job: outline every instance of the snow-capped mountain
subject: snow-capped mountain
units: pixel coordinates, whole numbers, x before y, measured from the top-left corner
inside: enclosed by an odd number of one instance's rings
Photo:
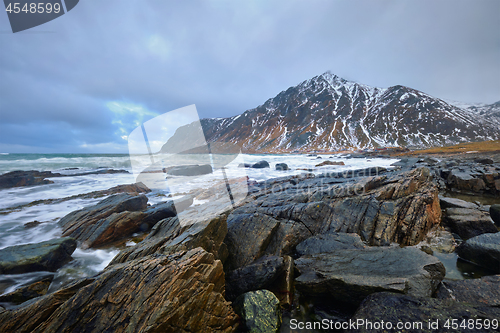
[[[246,152],[282,152],[298,150],[313,150],[317,149],[334,150],[353,148],[371,148],[391,146],[417,146],[422,147],[446,145],[462,142],[500,139],[500,132],[497,120],[500,121],[500,102],[490,105],[472,106],[468,108],[458,107],[419,91],[400,85],[387,88],[376,88],[346,80],[327,72],[286,90],[268,100],[262,105],[236,116],[227,118],[203,119],[202,125],[208,142],[232,142],[241,145]],[[178,135],[182,135],[182,129],[178,129]]]

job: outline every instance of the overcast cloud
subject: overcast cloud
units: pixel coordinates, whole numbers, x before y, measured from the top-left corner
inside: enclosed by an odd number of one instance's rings
[[[201,117],[225,117],[239,114],[264,102],[287,88],[328,70],[344,78],[373,86],[386,87],[399,84],[417,89],[436,97],[466,102],[494,103],[500,99],[500,1],[420,0],[410,1],[292,0],[239,1],[83,0],[70,12],[57,19],[24,32],[12,34],[6,13],[0,13],[0,152],[127,152],[126,137],[137,125],[159,114],[195,103]]]

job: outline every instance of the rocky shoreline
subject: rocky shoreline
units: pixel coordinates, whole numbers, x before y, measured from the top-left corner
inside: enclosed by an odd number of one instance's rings
[[[224,332],[243,331],[260,332],[293,331],[293,320],[318,324],[324,320],[342,323],[351,320],[426,322],[421,331],[447,332],[446,319],[500,321],[500,242],[498,205],[500,201],[500,158],[496,153],[485,156],[426,156],[402,158],[392,169],[370,168],[340,173],[336,172],[288,176],[257,183],[244,179],[234,180],[233,191],[248,191],[248,196],[235,207],[228,200],[207,191],[193,191],[177,201],[148,206],[145,185],[138,184],[94,195],[111,195],[96,204],[68,214],[59,221],[65,238],[54,241],[50,248],[41,243],[30,246],[44,248],[47,255],[26,255],[21,259],[22,249],[16,246],[0,250],[0,266],[19,272],[26,271],[26,261],[37,271],[55,270],[68,260],[75,248],[96,248],[132,237],[137,231],[148,235],[136,245],[122,250],[100,274],[74,281],[51,294],[38,285],[30,288],[39,292],[27,293],[26,288],[0,298],[0,332]],[[462,259],[492,273],[480,279],[457,281],[447,279],[445,266],[438,257],[439,253],[458,255]],[[426,324],[437,320],[441,326],[431,330]],[[348,329],[344,331],[379,332],[384,330]],[[193,199],[206,200],[205,204],[193,206]],[[11,301],[19,293],[28,295],[16,302]],[[475,328],[474,332],[491,332],[490,328]],[[322,331],[315,326],[308,331]]]

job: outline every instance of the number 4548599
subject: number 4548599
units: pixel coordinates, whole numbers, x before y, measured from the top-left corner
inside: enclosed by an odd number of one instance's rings
[[[20,3],[9,3],[5,10],[9,13],[14,13],[16,14],[21,12],[34,14],[37,13],[59,13],[61,9],[60,3],[51,4],[53,3],[30,3],[28,7],[28,3],[25,3],[21,9]]]

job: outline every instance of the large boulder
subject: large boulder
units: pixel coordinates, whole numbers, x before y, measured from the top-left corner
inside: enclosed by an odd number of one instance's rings
[[[148,198],[144,195],[133,195],[125,193],[120,193],[109,197],[92,206],[86,207],[80,210],[74,211],[61,218],[58,223],[62,228],[63,236],[71,236],[77,240],[81,237],[85,237],[85,233],[89,231],[89,226],[91,227],[100,220],[105,219],[114,213],[120,213],[126,211],[137,211],[144,210],[147,206]]]
[[[247,332],[258,333],[272,333],[278,331],[282,322],[280,305],[279,301],[273,293],[267,290],[259,290],[246,293],[240,296],[235,300],[234,305],[235,311],[243,318],[243,327]]]
[[[456,189],[469,192],[481,192],[487,189],[485,183],[480,174],[477,174],[471,171],[464,171],[452,170],[449,174],[447,180],[449,186]]]
[[[229,250],[229,269],[235,269],[249,264],[263,255],[275,255],[280,256],[293,254],[297,245],[311,236],[341,233],[357,233],[368,245],[387,245],[394,242],[404,245],[416,245],[425,238],[428,232],[440,225],[441,217],[437,188],[432,182],[432,176],[427,168],[420,168],[409,172],[397,173],[390,176],[360,176],[360,172],[351,172],[347,174],[325,174],[318,177],[284,177],[279,181],[259,183],[259,191],[253,193],[251,198],[231,213],[227,218],[228,233],[225,240]],[[359,180],[351,182],[354,173]]]
[[[300,275],[295,279],[297,291],[313,296],[323,296],[328,295],[332,300],[358,305],[367,295],[381,291],[387,291],[403,293],[415,296],[431,296],[445,275],[445,269],[442,263],[435,257],[426,254],[415,248],[385,247],[374,247],[362,249],[350,249],[338,250],[333,253],[317,254],[304,256],[294,261]]]
[[[493,222],[487,214],[478,209],[460,208],[446,208],[446,223],[454,233],[458,234],[464,240],[486,233],[496,233],[498,231]]]
[[[459,281],[451,280],[443,280],[438,289],[436,297],[439,299],[448,299],[461,302],[476,303],[491,306],[500,307],[500,275],[496,275],[492,276],[486,276],[479,279],[457,280]]]
[[[67,237],[65,238],[60,238],[38,243],[28,244],[8,247],[0,250],[0,274],[18,274],[37,271],[55,271],[71,260],[71,256],[76,248],[76,243],[74,239]]]
[[[492,322],[497,323],[500,316],[500,309],[483,305],[475,305],[459,302],[452,302],[429,298],[424,298],[385,292],[371,295],[365,299],[351,320],[357,325],[347,326],[346,332],[425,332],[430,333],[438,332],[442,333],[451,332],[490,332],[497,331],[498,325],[493,326]],[[472,320],[472,328],[468,327]],[[403,326],[398,328],[398,324]],[[477,323],[481,323],[480,327]]]
[[[35,302],[15,311],[7,311],[0,314],[0,328],[10,328],[9,332],[54,332],[73,331],[85,328],[85,332],[233,332],[237,326],[237,317],[230,304],[224,298],[224,275],[222,263],[201,248],[183,251],[170,255],[155,255],[113,266],[105,270],[86,285],[77,290],[71,298],[52,310],[50,316],[33,324],[24,317],[27,322],[20,322],[20,311],[29,312],[36,306]],[[28,325],[31,330],[26,329]]]
[[[461,258],[498,273],[500,273],[500,233],[487,233],[469,239],[459,246],[456,251]]]
[[[500,226],[500,205],[498,204],[493,204],[495,205],[491,205],[490,208],[489,212],[492,219],[497,226]]]
[[[170,169],[167,172],[168,175],[181,176],[193,176],[209,174],[213,172],[211,165],[207,164],[203,165],[191,165],[177,166]]]

